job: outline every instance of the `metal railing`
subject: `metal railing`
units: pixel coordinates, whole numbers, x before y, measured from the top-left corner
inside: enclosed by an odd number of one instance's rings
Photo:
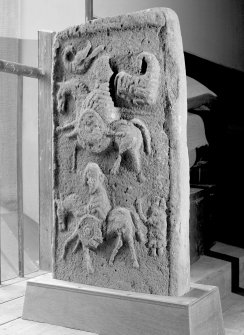
[[[53,215],[52,212],[52,117],[51,94],[51,78],[52,56],[52,45],[55,32],[38,31],[38,67],[33,67],[18,63],[0,59],[0,71],[18,76],[17,119],[17,187],[18,209],[18,273],[20,277],[24,277],[24,233],[23,210],[23,189],[22,166],[22,117],[23,113],[22,109],[23,101],[23,77],[30,77],[38,80],[38,140],[39,162],[39,257],[39,264],[41,270],[51,270],[51,250],[52,228]],[[85,0],[85,18],[86,22],[93,19],[93,0]],[[0,216],[0,285],[1,283],[1,214]]]
[[[23,209],[23,187],[22,164],[22,146],[23,96],[23,77],[30,77],[38,80],[38,119],[39,123],[38,127],[39,145],[38,143],[39,157],[39,167],[40,171],[48,169],[50,176],[47,180],[50,184],[51,178],[50,162],[52,161],[51,156],[51,73],[52,51],[52,47],[54,32],[38,31],[38,66],[37,68],[5,60],[0,59],[0,72],[12,74],[18,76],[17,87],[17,144],[16,153],[17,151],[17,199],[18,207],[17,211],[18,223],[18,274],[20,277],[24,277],[24,232]],[[44,177],[39,173],[39,179],[40,191],[39,195],[40,199],[39,215],[44,210],[41,205],[41,201],[44,197],[49,196],[49,200],[51,201],[51,184],[47,185],[45,181],[40,179]],[[51,225],[51,219],[52,209],[51,202],[48,206],[44,200],[45,207],[45,211],[49,214],[49,218],[45,217]],[[40,215],[39,235],[43,235],[41,223],[42,220]],[[45,147],[48,140],[50,144],[47,150]],[[1,270],[0,272],[0,284],[1,282]],[[40,267],[46,267],[44,266],[40,263]]]

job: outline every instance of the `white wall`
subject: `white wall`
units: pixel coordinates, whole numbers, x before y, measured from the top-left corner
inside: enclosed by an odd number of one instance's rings
[[[37,39],[37,30],[46,30],[59,31],[73,25],[80,24],[85,22],[85,0],[20,0],[21,7],[21,38],[26,39]]]
[[[76,24],[84,23],[85,19],[85,0],[18,0],[20,12],[20,38],[22,39],[21,58],[21,62],[27,65],[34,66],[38,66],[38,47],[37,34],[38,30],[44,30],[59,31]],[[37,222],[39,221],[39,191],[38,168],[38,95],[38,84],[37,80],[29,78],[24,78],[23,97],[23,187],[24,213]]]
[[[17,77],[10,74],[0,73],[0,202],[12,209],[16,209],[17,205],[17,184],[16,161],[17,157],[16,150],[16,142],[17,136],[16,132],[17,116]],[[0,0],[0,58],[12,61],[18,61],[18,43],[16,39],[18,35],[18,6],[16,6],[16,0]]]
[[[220,64],[244,71],[244,0],[105,0],[94,0],[94,14],[99,17],[110,16],[152,7],[169,7],[176,11],[179,17],[180,21],[183,39],[184,50]]]
[[[0,37],[8,37],[12,38],[14,37],[18,37],[19,31],[19,1],[21,0],[0,0]]]

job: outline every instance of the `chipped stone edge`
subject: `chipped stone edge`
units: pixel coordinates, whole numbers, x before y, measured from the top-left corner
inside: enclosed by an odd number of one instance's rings
[[[187,103],[186,80],[185,66],[183,48],[180,27],[178,18],[176,14],[173,10],[166,8],[164,11],[166,27],[168,50],[171,56],[178,68],[178,96],[171,100],[170,120],[172,129],[169,140],[171,146],[171,140],[175,140],[170,150],[170,175],[171,183],[169,204],[172,209],[174,214],[171,218],[170,245],[169,250],[170,272],[169,295],[174,296],[181,296],[190,290],[190,268],[189,245],[189,194],[190,190],[189,181],[189,163],[187,147]],[[175,198],[178,206],[174,206]]]

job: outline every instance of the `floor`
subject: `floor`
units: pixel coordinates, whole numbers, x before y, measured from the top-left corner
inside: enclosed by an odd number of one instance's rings
[[[26,286],[26,281],[31,278],[38,276],[46,275],[43,271],[38,271],[26,276],[26,278],[18,278],[6,281],[0,286],[0,334],[3,335],[59,335],[97,335],[90,333],[81,331],[47,324],[43,323],[39,323],[30,321],[22,320],[22,311],[24,302],[24,298]]]
[[[3,335],[48,335],[57,335],[55,334],[64,335],[96,335],[94,334],[72,329],[41,323],[23,320],[21,318],[24,300],[26,285],[26,281],[31,278],[39,276],[43,276],[47,273],[40,271],[38,271],[26,276],[26,278],[18,278],[6,281],[0,286],[0,334]],[[236,294],[230,292],[223,297],[222,302],[222,307],[224,319],[224,323],[226,331],[226,335],[244,335],[244,296]],[[210,274],[208,274],[208,278],[210,278]],[[206,264],[206,259],[204,261]]]

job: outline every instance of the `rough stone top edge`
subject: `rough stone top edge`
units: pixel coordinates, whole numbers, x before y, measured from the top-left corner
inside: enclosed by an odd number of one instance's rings
[[[74,38],[81,37],[85,33],[91,33],[104,31],[108,29],[113,30],[127,29],[133,27],[144,27],[142,26],[160,27],[165,26],[168,16],[172,17],[173,16],[177,17],[177,16],[172,9],[161,7],[158,7],[139,11],[122,15],[111,17],[101,18],[90,21],[88,23],[74,26],[66,29],[57,33],[55,37],[54,44],[54,49],[58,48],[60,43],[70,38]]]

